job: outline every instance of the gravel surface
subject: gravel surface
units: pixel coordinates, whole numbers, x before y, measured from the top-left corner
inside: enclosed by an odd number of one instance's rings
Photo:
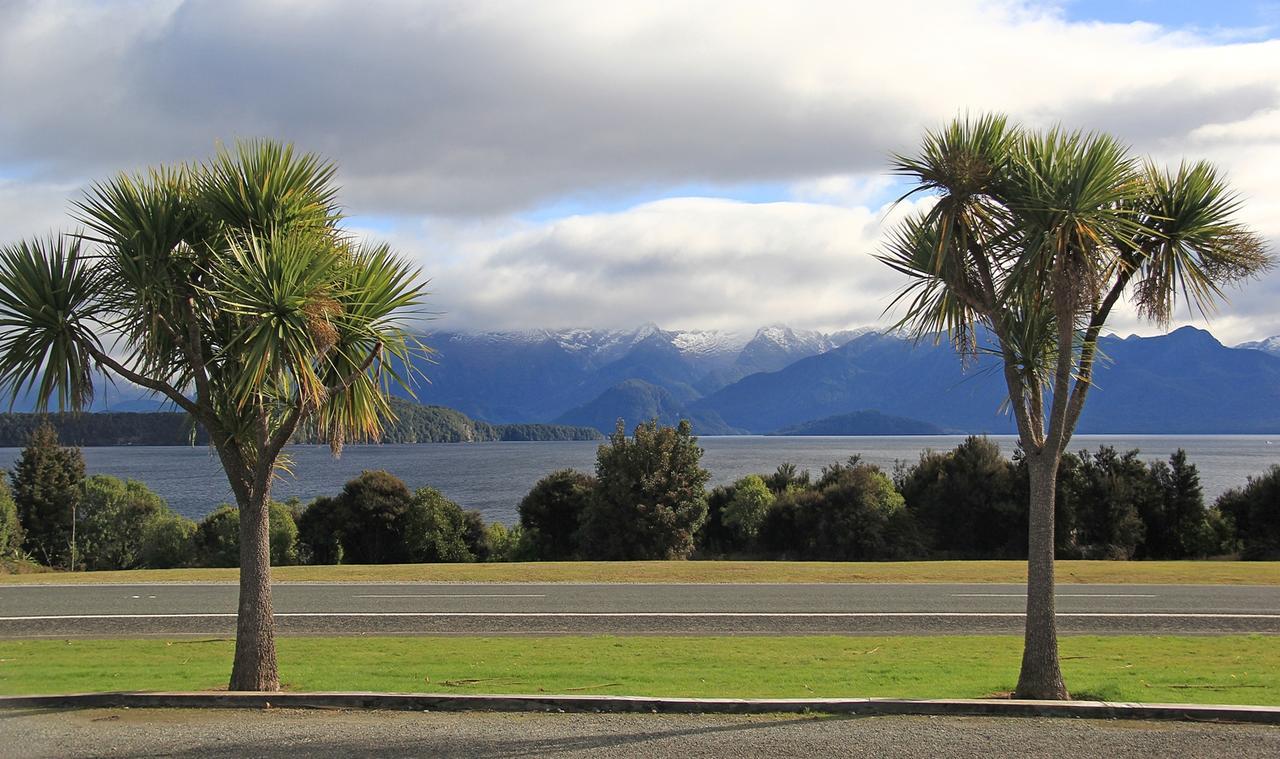
[[[318,710],[33,710],[0,711],[0,757],[95,757],[144,755],[174,757],[347,756],[519,757],[524,756],[661,757],[829,756],[1034,757],[1104,756],[1108,758],[1178,756],[1243,758],[1280,756],[1280,728],[1251,725],[1046,719],[914,717],[831,717],[686,715],[613,715],[428,713]]]

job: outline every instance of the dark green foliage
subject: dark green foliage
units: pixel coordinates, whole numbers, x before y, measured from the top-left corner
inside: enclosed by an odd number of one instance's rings
[[[788,462],[783,462],[773,474],[764,479],[766,484],[775,495],[780,495],[790,489],[797,488],[808,488],[811,484],[811,476],[808,470],[799,473],[795,464]]]
[[[16,505],[13,499],[6,474],[0,470],[0,558],[7,558],[15,556],[20,552],[23,541],[23,531],[20,524]]]
[[[591,498],[596,482],[595,477],[569,469],[554,472],[539,480],[519,504],[519,514],[527,557],[532,560],[560,561],[574,558],[578,552],[578,534],[583,514]]]
[[[59,447],[56,431],[51,425],[42,424],[32,432],[11,477],[14,502],[17,506],[19,521],[24,530],[24,549],[46,566],[71,566],[74,558],[73,530],[76,510],[81,496],[80,482],[84,477],[84,462],[79,449]]]
[[[482,515],[478,511],[471,510],[463,512],[463,538],[469,552],[476,561],[488,561],[490,549],[487,538],[487,529]]]
[[[240,518],[239,510],[224,503],[197,525],[193,538],[195,560],[198,565],[208,567],[239,567],[239,540]],[[269,505],[269,540],[271,564],[277,566],[296,564],[298,557],[297,551],[298,531],[287,505],[272,501]]]
[[[919,526],[933,556],[961,558],[1020,558],[1025,556],[1027,530],[1026,497],[1019,497],[1015,466],[1001,452],[997,444],[984,437],[971,436],[953,450],[945,453],[925,451],[916,465],[900,473],[896,483]]]
[[[192,521],[173,513],[169,512],[160,514],[145,523],[142,530],[140,542],[140,564],[148,568],[169,568],[190,566],[196,562],[194,538],[197,527]]]
[[[436,488],[421,488],[413,494],[404,524],[404,537],[410,560],[417,562],[469,562],[477,559],[469,544],[476,539],[469,531],[467,515],[458,504],[446,498]]]
[[[339,564],[343,558],[343,548],[341,539],[343,519],[345,514],[341,498],[321,496],[317,498],[303,510],[297,519],[299,534],[299,550],[301,561],[307,564]]]
[[[1120,454],[1112,446],[1101,446],[1095,454],[1084,451],[1077,455],[1078,465],[1063,468],[1060,480],[1075,520],[1074,540],[1083,558],[1102,559],[1132,559],[1137,548],[1145,539],[1145,528],[1141,515],[1158,509],[1162,493],[1150,476],[1148,466],[1139,459],[1137,449]]]
[[[697,534],[697,547],[700,558],[720,557],[745,550],[738,532],[723,523],[723,513],[733,498],[735,488],[732,484],[713,488],[707,496],[707,516]]]
[[[106,475],[93,475],[83,481],[83,493],[77,513],[77,545],[80,564],[87,570],[133,569],[144,565],[144,532],[148,524],[170,513],[164,500],[141,483],[133,480],[125,481]]]
[[[619,560],[687,558],[693,550],[693,538],[706,516],[706,496],[704,488],[710,474],[699,465],[702,453],[687,421],[681,421],[678,427],[662,427],[655,420],[637,425],[632,438],[628,438],[620,420],[608,443],[599,447],[596,470],[597,486],[584,516],[580,548],[585,558]]]
[[[21,445],[35,428],[46,423],[51,424],[57,431],[59,439],[71,445],[83,446],[130,445],[176,445],[205,444],[208,439],[202,430],[194,430],[189,416],[183,413],[159,412],[132,413],[97,412],[93,413],[72,413],[38,414],[14,413],[0,414],[0,447],[12,447]]]
[[[1145,541],[1136,554],[1140,558],[1178,559],[1211,555],[1221,551],[1223,545],[1214,527],[1215,517],[1205,507],[1201,485],[1196,467],[1188,461],[1184,450],[1178,449],[1170,458],[1169,463],[1155,462],[1149,466],[1150,476],[1160,497],[1144,499],[1140,506],[1140,515],[1146,527]]]
[[[199,566],[212,567],[237,567],[239,563],[239,510],[225,503],[208,515],[199,523],[193,537],[196,559]]]
[[[338,536],[343,549],[342,558],[346,563],[359,564],[401,563],[411,560],[407,543],[405,522],[413,496],[401,480],[387,471],[366,471],[346,484],[338,497],[341,505],[341,515],[338,519]]]
[[[812,489],[793,489],[778,497],[769,511],[762,532],[762,541],[771,552],[790,558],[845,561],[913,558],[923,553],[918,532],[900,494],[895,490],[892,480],[876,467],[859,462],[856,457],[845,463],[825,468],[818,483]]]
[[[1234,527],[1234,535],[1240,546],[1242,558],[1249,560],[1280,560],[1280,465],[1276,465],[1263,475],[1250,479],[1244,488],[1231,490],[1219,497],[1215,507]]]

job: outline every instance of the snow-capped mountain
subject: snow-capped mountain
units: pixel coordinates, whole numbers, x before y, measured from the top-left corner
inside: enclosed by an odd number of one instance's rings
[[[1234,347],[1241,349],[1249,349],[1262,351],[1274,355],[1280,356],[1280,334],[1261,340],[1242,343]]]

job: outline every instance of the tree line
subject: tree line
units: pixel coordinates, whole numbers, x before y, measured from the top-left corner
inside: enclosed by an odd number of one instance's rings
[[[629,437],[621,424],[599,450],[594,474],[562,469],[539,480],[520,503],[518,524],[489,523],[429,486],[413,491],[388,471],[365,471],[332,496],[269,505],[269,542],[272,565],[448,562],[753,558],[807,560],[1014,559],[1027,557],[1027,464],[1019,453],[1009,460],[990,439],[972,436],[950,451],[928,451],[887,473],[855,456],[812,473],[788,464],[707,490],[708,472],[700,466],[702,451],[687,422],[670,428],[652,421],[637,426]],[[1280,466],[1206,504],[1196,468],[1181,449],[1165,461],[1143,462],[1137,450],[1100,449],[1066,454],[1058,476],[1055,536],[1057,558],[1176,559],[1229,556],[1253,559],[1280,559]],[[101,475],[86,476],[78,449],[59,446],[54,430],[45,426],[33,434],[14,471],[0,487],[0,554],[28,557],[47,566],[90,570],[239,565],[239,509],[224,504],[197,523],[176,514],[142,483]]]
[[[146,445],[208,445],[209,436],[184,413],[164,412],[96,412],[43,414],[27,413],[0,413],[0,447],[22,447],[37,428],[45,424],[53,424],[60,440],[68,444],[85,446]],[[422,405],[405,399],[392,398],[389,405],[396,418],[387,421],[379,436],[379,442],[396,444],[513,441],[541,441],[596,440],[602,437],[595,428],[545,424],[495,424],[470,418],[461,412],[446,407]],[[292,443],[315,444],[324,442],[315,430],[301,429],[293,436]]]

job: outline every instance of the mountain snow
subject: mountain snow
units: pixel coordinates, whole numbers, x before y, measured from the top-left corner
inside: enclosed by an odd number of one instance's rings
[[[1258,350],[1275,355],[1280,356],[1280,335],[1277,335],[1257,341],[1252,341],[1239,344],[1235,348]]]

